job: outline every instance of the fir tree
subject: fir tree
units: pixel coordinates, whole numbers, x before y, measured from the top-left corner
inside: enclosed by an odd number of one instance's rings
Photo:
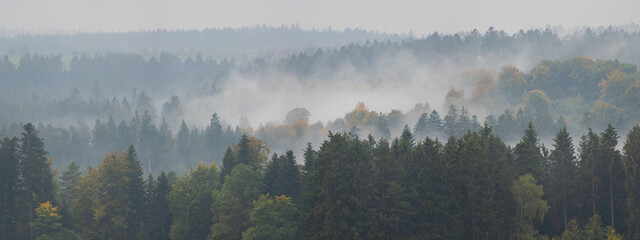
[[[1,146],[0,149],[0,239],[13,239],[17,238],[16,233],[16,222],[18,221],[21,214],[20,210],[17,205],[19,194],[20,179],[19,160],[19,142],[17,138],[6,138],[2,141],[0,141]]]
[[[564,230],[567,230],[569,219],[572,219],[569,215],[572,211],[573,196],[572,191],[575,185],[575,163],[574,148],[572,143],[572,139],[567,131],[566,127],[563,127],[554,138],[554,148],[551,152],[550,157],[550,172],[552,181],[550,187],[550,201],[552,209],[553,218],[561,221]],[[557,226],[559,224],[553,224]]]
[[[24,132],[20,141],[21,169],[24,189],[23,194],[23,199],[22,203],[25,204],[28,219],[26,224],[29,224],[29,231],[22,238],[34,239],[33,231],[30,224],[35,219],[35,215],[34,211],[39,204],[45,202],[55,200],[53,194],[54,194],[53,175],[50,164],[47,157],[47,153],[42,139],[38,136],[33,124],[29,123],[24,126]]]
[[[626,233],[629,239],[636,239],[640,238],[640,127],[636,124],[628,134],[623,148],[624,154],[624,167],[626,175],[624,186],[627,194],[626,201],[626,209],[628,213],[628,218],[626,221],[628,229]]]

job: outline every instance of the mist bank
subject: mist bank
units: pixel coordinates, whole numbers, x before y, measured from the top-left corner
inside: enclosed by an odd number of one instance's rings
[[[132,53],[147,56],[158,56],[162,51],[185,57],[199,53],[205,56],[221,60],[225,58],[244,58],[249,59],[268,54],[288,54],[301,51],[307,48],[320,48],[335,47],[350,43],[364,43],[368,40],[390,41],[399,41],[413,36],[408,34],[390,34],[382,32],[370,31],[361,28],[331,29],[304,29],[297,25],[291,25],[271,26],[261,25],[239,28],[213,28],[198,30],[185,29],[171,30],[160,29],[125,32],[96,32],[54,33],[35,34],[27,32],[13,31],[4,31],[8,34],[0,35],[0,53],[12,56],[19,56],[29,53],[37,53],[47,55],[60,55],[67,56],[79,53]]]

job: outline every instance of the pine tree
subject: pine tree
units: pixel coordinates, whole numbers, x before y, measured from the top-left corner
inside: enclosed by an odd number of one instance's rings
[[[247,135],[243,134],[238,143],[238,149],[236,155],[236,164],[244,164],[248,166],[253,166],[254,161],[252,158],[252,153],[249,139]]]
[[[20,162],[19,153],[19,139],[15,138],[6,138],[2,141],[0,141],[1,146],[0,149],[0,239],[13,239],[17,238],[16,233],[16,222],[18,221],[21,214],[17,205],[19,196],[20,176],[19,166]]]
[[[450,173],[449,167],[443,155],[443,148],[442,144],[427,137],[423,142],[418,143],[415,149],[414,163],[407,170],[407,187],[408,191],[415,191],[417,195],[412,205],[416,208],[416,212],[411,218],[412,235],[418,238],[447,239],[452,239],[456,238],[455,233],[457,232],[456,227],[460,223],[455,221],[456,214],[453,211],[454,191],[451,180],[453,176]]]
[[[628,134],[623,148],[624,154],[624,167],[626,175],[624,186],[627,194],[626,201],[626,209],[629,215],[626,221],[628,229],[626,233],[629,239],[636,239],[640,238],[640,126],[635,125]]]
[[[447,115],[444,117],[443,130],[445,136],[455,136],[458,132],[457,130],[458,124],[457,124],[459,117],[457,108],[452,104],[449,107]]]
[[[605,223],[609,222],[613,229],[621,229],[617,227],[622,225],[620,224],[616,224],[616,216],[620,217],[621,216],[624,203],[623,199],[624,197],[623,187],[624,181],[624,171],[622,167],[622,155],[619,150],[616,149],[619,137],[616,131],[611,124],[608,124],[606,129],[602,132],[600,137],[601,141],[601,153],[602,158],[607,164],[608,196],[607,202],[609,203],[608,213],[611,218],[605,218]]]
[[[171,240],[206,239],[210,232],[211,226],[213,223],[213,214],[210,209],[213,203],[213,192],[220,189],[220,184],[219,173],[214,163],[209,166],[200,163],[195,170],[191,169],[188,173],[177,179],[168,197],[172,220],[170,234]]]
[[[304,163],[303,170],[307,173],[311,172],[313,170],[312,166],[317,153],[313,150],[312,144],[310,142],[307,144],[307,148],[304,151]]]
[[[582,198],[586,198],[591,204],[591,216],[599,215],[600,206],[601,184],[602,170],[606,168],[606,163],[603,163],[601,155],[600,137],[590,127],[587,134],[583,136],[579,144],[580,160],[578,164],[578,182],[589,182],[588,186],[588,190],[584,190],[587,186],[582,185],[578,186],[582,192],[589,192],[588,196],[581,196]],[[585,212],[586,208],[584,211],[578,211],[581,212]]]
[[[414,129],[414,135],[418,137],[418,138],[422,138],[428,136],[429,129],[428,128],[429,117],[428,113],[422,113],[419,118],[417,123],[415,124]]]
[[[536,131],[532,123],[529,123],[528,128],[524,131],[524,135],[521,141],[516,145],[514,150],[515,158],[515,165],[517,169],[516,175],[520,176],[527,173],[531,173],[535,179],[540,180],[542,176],[543,172],[543,157],[541,153]]]
[[[409,201],[413,200],[409,195],[403,184],[407,176],[403,164],[392,157],[391,151],[388,142],[384,139],[378,142],[374,153],[374,159],[376,171],[376,175],[374,181],[376,192],[376,202],[378,217],[376,225],[380,232],[375,238],[380,239],[390,239],[403,238],[409,235],[410,229],[408,229],[410,218],[414,213],[414,209]]]
[[[141,164],[138,160],[136,151],[133,145],[130,145],[125,156],[125,163],[126,161],[125,169],[126,179],[124,183],[125,187],[125,196],[123,196],[131,205],[131,213],[127,215],[126,224],[127,222],[127,233],[129,239],[133,239],[138,231],[143,219],[144,213],[146,211],[145,196],[144,197],[145,189],[145,183],[143,177],[143,172]]]
[[[444,125],[440,116],[436,110],[434,110],[429,114],[429,119],[427,123],[427,128],[429,131],[429,136],[435,137],[437,139],[440,135],[444,133],[443,125]]]
[[[296,164],[295,156],[293,155],[293,151],[290,150],[283,156],[278,157],[277,154],[274,154],[272,160],[269,162],[265,171],[263,180],[266,192],[274,196],[278,196],[285,195],[291,197],[295,200],[297,200],[300,194],[301,189],[300,182],[300,172]]]
[[[28,212],[26,222],[22,223],[29,226],[29,231],[20,238],[34,239],[33,230],[30,224],[35,219],[35,215],[34,211],[39,204],[45,202],[55,200],[53,194],[54,194],[53,175],[49,161],[47,157],[47,153],[42,139],[38,136],[33,124],[29,123],[24,126],[24,132],[20,141],[21,170],[24,187],[22,201],[26,208],[25,212]]]
[[[157,179],[155,181],[150,175],[147,186],[155,186],[147,192],[149,196],[148,198],[149,206],[145,223],[145,229],[148,239],[169,240],[169,233],[171,225],[171,216],[169,204],[167,199],[168,195],[171,190],[171,186],[168,178],[164,172],[161,172]]]
[[[79,167],[74,161],[68,166],[68,170],[62,173],[60,185],[61,210],[62,216],[62,222],[63,226],[69,228],[73,227],[74,222],[70,215],[71,204],[77,193],[79,181],[81,177],[81,173],[78,171]]]
[[[177,151],[181,159],[187,160],[185,161],[190,164],[193,163],[193,155],[192,153],[193,149],[191,145],[191,139],[189,130],[185,121],[183,119],[178,132],[177,139]]]
[[[371,151],[368,143],[347,135],[329,133],[329,139],[323,143],[313,164],[313,170],[309,173],[308,184],[309,192],[308,199],[310,210],[305,222],[305,236],[310,239],[355,239],[372,238],[371,233],[377,228],[370,222],[373,217],[373,202],[371,198],[373,194],[372,178]]]
[[[231,148],[229,146],[225,152],[223,159],[222,172],[222,176],[225,177],[230,175],[232,170],[237,163],[236,160],[235,155]]]
[[[223,239],[241,239],[242,233],[249,228],[249,220],[250,214],[254,201],[257,200],[262,190],[260,174],[249,166],[243,164],[239,164],[233,169],[231,174],[224,183],[221,190],[214,193],[214,201],[211,207],[214,217],[214,223],[211,227],[211,233],[207,238],[212,240]]]
[[[567,131],[566,127],[563,127],[554,138],[554,148],[551,152],[550,157],[550,172],[552,181],[550,188],[550,202],[552,218],[560,220],[561,222],[562,229],[566,230],[568,226],[568,221],[572,218],[568,215],[572,213],[572,208],[573,196],[572,191],[575,186],[575,163],[574,148],[572,143],[572,139]],[[555,221],[556,230],[557,232],[559,224]]]

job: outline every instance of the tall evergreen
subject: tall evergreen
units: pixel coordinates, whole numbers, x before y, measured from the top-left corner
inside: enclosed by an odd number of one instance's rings
[[[622,227],[621,220],[617,225],[615,220],[623,214],[622,210],[624,207],[624,187],[623,189],[624,181],[624,170],[622,167],[622,155],[619,150],[616,149],[619,137],[614,127],[610,124],[608,124],[606,129],[600,134],[601,144],[601,155],[607,166],[608,197],[605,202],[609,203],[608,210],[609,215],[603,215],[604,224],[608,223],[614,229],[621,229],[617,227]]]
[[[429,128],[428,130],[428,125],[429,117],[428,113],[422,113],[419,118],[413,129],[414,135],[418,137],[424,137],[428,136]]]
[[[23,214],[17,205],[19,196],[20,179],[19,144],[18,138],[6,138],[0,142],[1,146],[0,147],[0,239],[13,239],[17,238],[16,233],[17,233],[16,224],[21,214]]]
[[[245,134],[243,134],[238,143],[238,149],[236,155],[236,164],[244,164],[248,166],[254,166],[254,161],[251,147],[249,137]]]
[[[602,171],[606,169],[606,163],[603,162],[601,155],[600,137],[590,127],[587,134],[583,136],[579,144],[579,149],[580,159],[578,163],[578,182],[587,182],[590,184],[582,184],[577,186],[581,194],[580,198],[587,200],[581,209],[580,214],[580,218],[585,219],[589,218],[584,213],[590,213],[588,216],[602,215],[601,208],[601,202],[602,188],[601,183]]]
[[[283,156],[278,157],[277,154],[274,154],[272,160],[268,163],[265,171],[263,180],[264,182],[265,192],[266,192],[273,196],[278,196],[285,195],[291,197],[296,201],[297,201],[301,191],[300,180],[300,171],[296,164],[295,156],[293,155],[293,151],[290,150]]]
[[[126,176],[124,184],[126,189],[124,198],[131,203],[131,213],[127,215],[126,222],[127,224],[128,238],[133,240],[142,222],[146,208],[144,192],[145,184],[143,177],[143,172],[141,164],[138,160],[136,151],[133,145],[130,145],[125,155],[125,160],[126,164],[125,166]]]
[[[49,201],[54,202],[54,196],[53,173],[47,155],[43,141],[38,135],[33,125],[29,123],[23,126],[24,131],[20,140],[21,171],[22,175],[23,185],[22,203],[26,209],[22,211],[28,212],[26,222],[22,223],[28,226],[28,231],[24,233],[21,238],[27,238],[32,239],[35,237],[30,223],[35,219],[34,210],[41,203]]]
[[[211,232],[207,239],[211,240],[242,239],[242,233],[250,227],[250,214],[254,201],[257,200],[262,190],[262,185],[259,173],[251,167],[243,164],[239,164],[233,169],[231,174],[225,181],[220,191],[216,191],[213,195],[214,199],[211,208],[214,218],[214,223],[211,227]]]
[[[171,216],[169,203],[167,198],[171,188],[167,175],[162,171],[156,180],[149,178],[147,186],[154,186],[149,194],[148,205],[149,203],[146,220],[144,224],[148,239],[169,240],[169,233],[171,225]]]
[[[551,183],[549,191],[550,197],[550,216],[554,221],[554,226],[562,226],[562,229],[554,229],[558,233],[567,229],[568,221],[573,217],[571,216],[573,209],[572,202],[574,201],[573,196],[573,189],[575,189],[575,179],[576,167],[573,144],[566,127],[563,127],[554,138],[554,148],[550,154],[550,167]],[[559,225],[557,221],[561,221]]]
[[[626,233],[629,239],[636,239],[640,238],[640,126],[635,125],[628,134],[623,148],[624,154],[623,162],[626,175],[624,186],[627,194],[626,201],[626,209],[628,213],[628,218],[626,221],[628,229]]]
[[[313,170],[312,166],[317,153],[316,152],[313,148],[311,143],[309,142],[307,145],[307,146],[304,151],[304,163],[303,170],[307,173],[311,172]]]
[[[376,194],[376,210],[378,217],[375,225],[380,232],[373,235],[377,239],[394,239],[407,237],[410,233],[411,229],[408,227],[415,210],[410,201],[414,199],[409,196],[406,188],[403,184],[407,176],[403,164],[393,157],[388,143],[385,139],[381,139],[378,143],[374,151],[374,158],[376,173],[374,183]]]
[[[440,116],[436,110],[434,110],[429,114],[429,119],[427,123],[427,129],[428,129],[430,133],[429,137],[430,136],[437,138],[443,134],[443,130],[444,124]]]
[[[73,225],[73,220],[71,217],[70,212],[72,201],[75,197],[78,190],[78,186],[81,176],[78,165],[74,161],[68,166],[68,170],[63,172],[60,178],[60,193],[61,203],[62,223],[64,227],[71,228]]]
[[[516,145],[514,150],[516,171],[516,175],[519,176],[523,175],[527,173],[531,173],[535,179],[540,180],[542,176],[543,172],[543,157],[540,148],[539,142],[536,131],[531,122],[530,122],[527,129],[525,129],[524,134],[521,141]]]
[[[368,144],[346,134],[337,134],[329,133],[329,138],[323,143],[313,164],[313,169],[310,173],[308,180],[309,194],[308,199],[310,210],[305,222],[305,236],[310,239],[359,239],[372,238],[368,235],[376,228],[369,223],[373,217],[371,197],[373,193],[373,188],[371,184],[372,171],[371,158],[371,152]]]
[[[224,155],[222,164],[222,175],[223,177],[228,176],[230,175],[233,168],[237,163],[236,160],[235,154],[232,150],[231,147],[228,147]]]
[[[213,163],[209,166],[199,163],[196,169],[192,169],[176,180],[168,197],[172,220],[170,234],[170,239],[175,240],[206,239],[210,232],[211,226],[213,223],[213,214],[210,209],[213,203],[213,193],[220,189],[220,185],[219,172]]]

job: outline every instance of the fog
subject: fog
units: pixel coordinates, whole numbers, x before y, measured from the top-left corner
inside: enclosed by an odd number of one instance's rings
[[[568,28],[585,26],[617,25],[640,21],[637,11],[640,7],[640,3],[632,0],[592,1],[573,0],[561,1],[546,0],[538,1],[507,1],[503,0],[473,1],[456,0],[452,1],[427,1],[405,0],[400,1],[368,0],[344,1],[331,0],[327,1],[297,1],[287,0],[265,1],[254,0],[238,1],[213,1],[199,0],[177,1],[154,1],[150,0],[130,1],[120,0],[104,1],[65,0],[57,1],[35,0],[16,1],[2,0],[0,11],[0,26],[9,29],[23,29],[30,32],[87,32],[134,31],[144,29],[200,29],[216,27],[239,27],[264,24],[277,26],[283,24],[291,25],[298,23],[304,28],[326,28],[343,29],[349,27],[359,27],[376,31],[395,33],[407,33],[411,31],[421,36],[437,31],[447,33],[453,33],[476,28],[485,29],[491,26],[514,33],[521,29],[542,28],[548,25],[562,25]]]

